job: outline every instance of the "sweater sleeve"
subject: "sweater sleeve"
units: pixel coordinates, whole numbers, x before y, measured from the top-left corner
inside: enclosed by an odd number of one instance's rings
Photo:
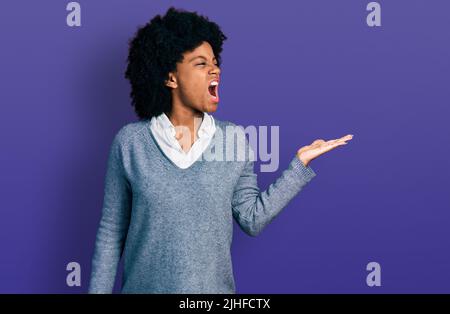
[[[288,168],[283,171],[281,175],[264,191],[260,191],[257,182],[257,175],[254,171],[254,161],[250,160],[246,158],[244,166],[233,193],[232,202],[232,206],[233,216],[244,232],[251,236],[256,236],[271,222],[296,194],[298,194],[309,181],[317,175],[310,166],[305,166],[296,155],[290,162]],[[246,149],[249,149],[247,139],[245,139],[246,145]]]
[[[97,293],[112,293],[118,264],[121,258],[129,224],[132,198],[130,185],[125,175],[123,164],[123,156],[118,134],[116,135],[110,148],[104,185],[104,193],[102,213],[96,236],[94,254],[92,260],[92,267],[88,293],[92,294]]]

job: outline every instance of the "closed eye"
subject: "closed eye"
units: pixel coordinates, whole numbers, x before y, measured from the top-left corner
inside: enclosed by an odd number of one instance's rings
[[[196,65],[206,65],[206,63],[204,62],[200,63]],[[213,65],[218,66],[218,64],[216,63]]]

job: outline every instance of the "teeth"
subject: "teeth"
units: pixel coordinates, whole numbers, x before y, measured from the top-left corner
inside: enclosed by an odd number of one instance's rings
[[[216,81],[212,81],[210,85],[211,86],[219,85],[218,84],[218,82]]]

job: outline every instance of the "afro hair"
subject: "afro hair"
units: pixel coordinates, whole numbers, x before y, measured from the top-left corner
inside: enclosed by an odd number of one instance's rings
[[[227,38],[216,23],[212,22],[206,17],[199,15],[195,12],[189,12],[182,9],[177,9],[170,7],[164,16],[157,15],[148,23],[138,29],[134,37],[129,42],[128,64],[124,76],[130,81],[131,89],[130,95],[132,100],[131,104],[140,120],[149,119],[162,113],[170,113],[172,106],[172,100],[171,89],[164,84],[168,77],[169,72],[175,71],[177,62],[183,62],[183,53],[191,51],[198,47],[205,41],[210,44],[219,66],[221,62],[220,54],[222,50],[222,44]]]

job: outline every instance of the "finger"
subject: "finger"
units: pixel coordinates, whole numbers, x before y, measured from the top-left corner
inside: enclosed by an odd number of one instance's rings
[[[339,139],[333,139],[335,140],[330,140],[325,142],[325,144],[324,142],[325,146],[329,146],[339,142],[341,140]]]
[[[346,140],[340,139],[338,140],[333,144],[339,145],[337,146],[342,145],[348,144],[347,142],[349,139]]]
[[[351,140],[353,138],[353,134],[348,134],[348,135],[341,137],[340,140]]]
[[[347,136],[342,138],[325,141],[321,140],[317,140],[312,143],[314,144],[309,145],[308,148],[310,148],[319,149],[321,153],[319,154],[322,154],[331,150],[339,146],[345,145],[347,144],[344,139],[348,140]]]
[[[339,146],[345,145],[349,143],[347,143],[342,141],[336,140],[335,141],[328,144],[329,145],[324,146],[324,152],[326,152],[335,148]]]
[[[339,142],[341,143],[336,143],[330,147],[332,148],[330,149],[333,149],[337,147],[346,145],[349,143],[345,142]]]
[[[349,135],[345,136],[341,138],[333,140],[332,141],[331,143],[342,143],[348,141],[352,139],[352,135]]]

